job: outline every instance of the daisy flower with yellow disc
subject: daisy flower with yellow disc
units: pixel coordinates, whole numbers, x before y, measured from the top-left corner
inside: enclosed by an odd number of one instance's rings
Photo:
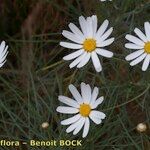
[[[135,33],[138,37],[136,37],[132,35],[126,35],[126,39],[130,41],[130,43],[126,43],[125,46],[126,48],[136,50],[136,51],[132,53],[127,56],[126,55],[126,60],[129,61],[131,61],[130,64],[132,66],[136,65],[142,61],[144,60],[142,67],[142,70],[145,71],[148,69],[150,62],[150,24],[149,22],[145,22],[144,24],[145,34],[139,29],[137,28],[136,27],[134,31]]]
[[[71,41],[72,42],[60,42],[60,45],[63,47],[76,50],[76,51],[62,58],[65,60],[73,60],[71,64],[70,63],[70,68],[77,66],[77,68],[80,68],[84,66],[89,62],[90,58],[91,58],[96,71],[99,72],[103,69],[102,68],[98,55],[105,57],[110,58],[114,55],[113,54],[112,52],[105,49],[105,47],[113,43],[114,39],[115,38],[108,38],[111,34],[113,30],[113,28],[112,27],[108,29],[109,21],[107,20],[106,19],[98,29],[98,24],[97,17],[98,16],[94,15],[93,16],[85,18],[82,16],[79,17],[79,22],[81,30],[74,24],[72,23],[69,24],[69,29],[70,27],[71,32],[69,31],[63,30],[62,35]]]
[[[83,132],[82,136],[83,138],[86,137],[89,131],[90,125],[90,118],[94,123],[99,124],[101,124],[102,120],[103,119],[107,116],[102,112],[95,110],[99,105],[103,102],[104,98],[103,96],[98,98],[97,97],[99,93],[99,91],[97,87],[94,88],[93,91],[89,85],[84,83],[81,83],[81,95],[78,91],[75,86],[71,85],[69,85],[69,89],[74,98],[72,99],[65,96],[60,96],[58,97],[59,101],[69,106],[60,106],[56,108],[57,112],[65,114],[73,114],[75,115],[71,117],[62,121],[61,122],[62,125],[67,125],[69,126],[66,130],[67,133],[73,132],[73,135],[76,135],[83,127]]]

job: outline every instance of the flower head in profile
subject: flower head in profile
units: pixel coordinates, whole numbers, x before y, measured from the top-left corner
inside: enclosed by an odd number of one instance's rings
[[[77,66],[77,68],[80,68],[84,66],[89,62],[90,58],[91,58],[96,71],[99,72],[103,69],[102,68],[98,55],[105,57],[110,58],[113,56],[113,53],[103,48],[111,44],[114,40],[114,38],[108,38],[111,34],[113,30],[113,28],[112,27],[107,30],[109,22],[108,20],[105,20],[99,28],[97,26],[98,22],[97,21],[97,16],[93,15],[93,16],[85,18],[82,16],[79,17],[79,22],[81,30],[74,24],[72,23],[69,24],[69,27],[72,32],[71,32],[64,30],[63,29],[62,35],[71,41],[73,42],[60,42],[60,45],[63,47],[76,50],[76,51],[62,58],[65,60],[73,60],[71,64],[70,63],[70,68]]]
[[[135,50],[135,51],[127,56],[126,55],[126,60],[129,61],[131,61],[130,64],[132,66],[136,65],[142,61],[144,60],[142,67],[142,70],[145,71],[147,70],[150,63],[150,24],[149,22],[145,22],[144,24],[145,34],[139,29],[137,28],[136,27],[134,31],[135,33],[138,37],[136,37],[132,35],[126,35],[126,39],[130,41],[130,43],[126,43],[125,46],[127,48]]]
[[[61,122],[62,125],[69,125],[69,126],[66,130],[67,133],[73,132],[73,135],[76,135],[83,127],[83,132],[82,136],[83,138],[86,137],[89,131],[90,125],[90,119],[95,123],[99,125],[106,116],[104,113],[93,109],[96,109],[103,101],[103,96],[99,98],[97,98],[99,92],[97,87],[95,87],[92,92],[90,85],[83,83],[81,83],[81,95],[78,91],[72,84],[70,86],[69,84],[69,89],[74,98],[72,99],[64,96],[60,96],[58,97],[59,101],[69,106],[61,106],[57,107],[57,112],[59,112],[65,114],[73,114],[75,115],[71,117],[62,121]]]
[[[108,0],[99,0],[102,2],[106,1]],[[109,0],[107,1],[111,1],[113,0]]]
[[[7,55],[8,55],[8,47],[5,42],[6,41],[2,41],[0,45],[0,67],[1,67],[5,64]]]

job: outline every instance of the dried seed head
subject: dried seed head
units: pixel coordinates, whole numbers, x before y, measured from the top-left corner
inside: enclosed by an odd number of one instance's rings
[[[47,122],[43,122],[41,126],[44,130],[45,129],[49,127],[49,123]]]
[[[144,123],[139,123],[136,128],[138,132],[142,133],[143,131],[144,133],[147,129],[147,125]]]

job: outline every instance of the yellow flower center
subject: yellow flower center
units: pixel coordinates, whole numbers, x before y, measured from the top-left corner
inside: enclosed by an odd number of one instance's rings
[[[84,117],[88,117],[91,111],[91,108],[89,104],[81,104],[79,110],[80,114]]]
[[[146,53],[150,54],[150,42],[146,42],[148,43],[145,43],[144,49]]]
[[[87,39],[86,39],[83,44],[83,49],[88,52],[91,52],[95,50],[96,48],[96,40],[95,40],[91,38]]]

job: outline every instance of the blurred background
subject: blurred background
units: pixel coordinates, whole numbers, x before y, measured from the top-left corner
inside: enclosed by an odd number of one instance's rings
[[[98,0],[0,0],[0,41],[5,40],[9,46],[9,52],[6,63],[0,70],[0,139],[18,140],[27,142],[31,139],[45,140],[52,139],[56,140],[63,139],[82,139],[80,133],[76,137],[65,132],[66,127],[59,126],[61,120],[68,117],[65,115],[61,115],[56,112],[56,107],[60,105],[57,98],[59,94],[71,96],[68,90],[68,84],[73,83],[77,88],[82,81],[89,84],[93,87],[98,86],[100,90],[100,96],[104,95],[106,101],[97,109],[104,112],[108,115],[103,124],[99,125],[91,124],[90,132],[86,139],[83,139],[83,146],[76,149],[91,150],[150,150],[150,68],[145,72],[141,72],[141,64],[134,67],[130,67],[128,62],[124,61],[124,57],[131,52],[123,47],[126,41],[124,37],[127,33],[131,33],[136,26],[142,30],[145,21],[150,21],[150,0],[114,0],[111,2],[101,2]],[[60,40],[65,40],[61,34],[63,29],[68,30],[68,24],[72,22],[78,25],[78,19],[79,15],[90,16],[94,14],[98,15],[99,25],[107,18],[110,22],[110,26],[114,27],[113,36],[116,38],[114,43],[108,49],[112,50],[115,55],[112,59],[106,60],[102,58],[103,71],[100,73],[96,73],[93,67],[90,63],[80,70],[76,69],[68,69],[69,62],[62,61],[62,57],[71,52],[59,46]],[[137,131],[136,127],[141,122],[145,124],[147,128],[144,132]],[[33,148],[23,145],[18,148],[11,149],[28,150]],[[43,122],[48,122],[49,126],[45,128],[41,126]],[[71,146],[63,149],[73,149]],[[49,149],[43,146],[42,150]],[[8,148],[0,147],[1,150]],[[54,149],[60,149],[60,146]],[[41,149],[37,147],[36,150]]]

